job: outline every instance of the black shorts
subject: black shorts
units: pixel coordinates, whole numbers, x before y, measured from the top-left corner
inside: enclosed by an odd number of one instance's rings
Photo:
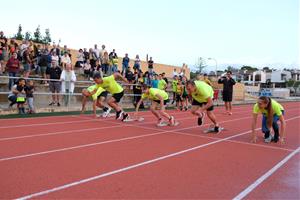
[[[116,101],[118,104],[124,95],[124,91],[122,91],[122,92],[114,94],[112,96]]]
[[[224,102],[232,102],[232,96],[233,96],[232,92],[223,91],[222,96]]]
[[[108,94],[108,92],[107,91],[103,91],[100,95],[99,94],[97,98],[99,99],[101,97],[105,97],[106,98]]]
[[[165,100],[164,101],[164,105],[166,105],[169,101],[169,99]],[[160,104],[160,100],[152,100],[155,102],[159,104]]]
[[[202,107],[202,106],[207,104],[207,102],[203,102],[201,103],[194,99],[192,101],[192,105],[194,106],[198,106]],[[213,111],[214,107],[213,105],[206,110],[208,111]]]
[[[179,94],[176,94],[176,102],[178,102],[183,101],[183,97]]]

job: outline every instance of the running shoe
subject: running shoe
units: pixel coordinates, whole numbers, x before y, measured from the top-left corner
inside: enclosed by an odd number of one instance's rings
[[[270,143],[272,141],[273,137],[270,133],[269,137],[264,139],[265,144],[266,143]]]
[[[102,117],[106,118],[107,117],[109,116],[111,109],[112,108],[108,108],[104,113],[103,111]]]
[[[173,116],[171,116],[171,119],[170,117],[169,122],[170,126],[174,126],[175,124],[175,120]]]
[[[122,118],[123,112],[124,111],[121,111],[116,113],[116,118],[117,120]]]

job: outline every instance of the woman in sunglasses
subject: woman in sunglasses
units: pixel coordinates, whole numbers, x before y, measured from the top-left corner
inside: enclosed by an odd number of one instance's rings
[[[255,130],[257,121],[257,117],[259,113],[262,113],[263,117],[262,118],[262,131],[264,134],[264,141],[267,143],[273,142],[277,143],[280,139],[281,144],[285,144],[285,132],[286,124],[284,118],[284,110],[283,106],[276,101],[274,100],[269,97],[261,96],[256,103],[253,108],[252,132],[252,142],[255,143],[257,142],[257,138]],[[271,134],[271,130],[273,127],[274,135]],[[280,130],[278,124],[278,120],[280,123]]]

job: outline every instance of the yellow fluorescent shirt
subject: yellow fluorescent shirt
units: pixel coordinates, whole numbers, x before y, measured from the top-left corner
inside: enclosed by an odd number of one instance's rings
[[[194,99],[200,103],[208,102],[207,101],[208,97],[213,98],[213,88],[209,85],[206,83],[202,81],[194,81],[196,86],[196,91],[192,93],[192,95],[193,99]]]
[[[164,90],[165,89],[167,84],[165,80],[163,79],[161,80],[159,80],[158,85],[158,89]]]
[[[93,90],[97,89],[96,93],[91,96],[92,100],[96,100],[101,93],[105,91],[102,87],[98,87],[95,85],[93,85],[89,87],[86,89],[90,92],[95,91]]]
[[[122,86],[118,83],[116,81],[114,75],[110,75],[112,76],[104,77],[103,79],[103,83],[101,84],[97,84],[97,87],[101,87],[105,90],[112,94],[114,94],[121,93],[123,90]]]
[[[272,99],[271,100],[272,107],[274,114],[275,115],[280,116],[282,115],[282,111],[284,110],[283,106],[276,101]],[[253,107],[253,113],[256,114],[261,113],[267,116],[268,116],[268,111],[265,109],[261,109],[259,108],[257,102]]]
[[[150,88],[149,90],[149,94],[144,93],[142,96],[142,99],[150,98],[148,99],[153,100],[160,100],[156,95],[158,94],[159,95],[164,99],[162,100],[167,100],[169,98],[167,93],[163,90],[162,90],[155,88]]]

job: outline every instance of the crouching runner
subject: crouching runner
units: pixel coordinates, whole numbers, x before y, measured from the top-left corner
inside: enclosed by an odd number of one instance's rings
[[[95,118],[97,117],[96,113],[96,109],[97,107],[102,108],[103,112],[102,117],[107,117],[109,114],[111,110],[112,109],[105,106],[105,101],[107,97],[108,92],[103,89],[102,87],[98,87],[98,89],[96,89],[96,85],[93,85],[84,90],[83,88],[82,93],[83,96],[82,101],[82,108],[81,112],[82,114],[84,113],[86,109],[86,105],[88,98],[92,98],[93,102],[93,113]]]
[[[174,117],[169,115],[165,110],[165,106],[166,104],[169,100],[169,98],[168,94],[164,91],[156,88],[152,88],[146,85],[143,85],[143,92],[142,97],[138,103],[136,107],[135,117],[136,116],[137,116],[139,109],[140,106],[143,100],[147,98],[151,100],[151,105],[150,109],[151,111],[158,120],[157,126],[167,126],[165,125],[175,126],[179,123],[175,121]],[[161,117],[165,117],[168,121],[168,123],[164,121],[165,120]]]
[[[192,111],[191,109],[192,114],[198,116],[198,125],[200,126],[204,123],[205,110],[209,119],[210,119],[214,126],[212,129],[209,129],[205,132],[219,133],[221,130],[215,116],[213,112],[214,107],[212,97],[213,99],[213,90],[211,86],[206,83],[202,81],[187,81],[186,86],[186,88],[189,94],[193,98],[192,103]]]

